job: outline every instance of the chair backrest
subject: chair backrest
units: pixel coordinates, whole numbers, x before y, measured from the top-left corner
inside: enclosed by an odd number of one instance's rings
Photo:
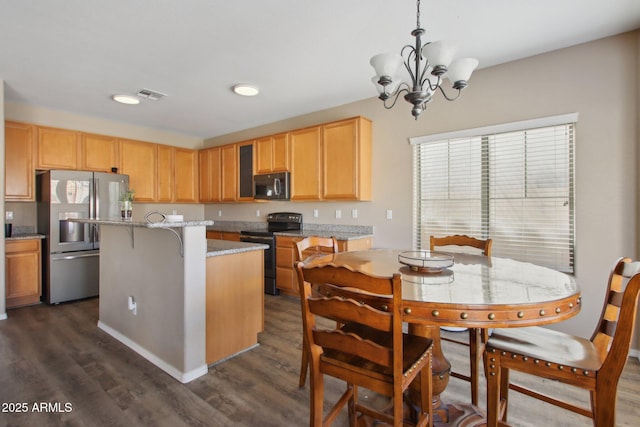
[[[393,368],[394,376],[402,374],[402,315],[401,276],[395,273],[391,278],[375,277],[368,274],[329,264],[323,264],[305,269],[302,261],[296,264],[302,306],[304,330],[312,353],[321,353],[330,350],[334,350],[364,359],[382,366]],[[352,299],[342,296],[324,296],[312,292],[312,285],[324,285],[329,284],[337,289],[348,288]],[[393,337],[389,342],[382,344],[359,334],[371,328],[384,332],[391,332]],[[368,305],[372,301],[381,302],[392,298],[393,304],[376,306]],[[338,322],[322,322],[322,328],[316,328],[317,318],[325,318]],[[342,330],[339,326],[332,328],[327,324],[338,325],[345,325]]]
[[[304,252],[312,247],[316,253],[324,252],[333,253],[338,253],[338,244],[335,237],[329,237],[309,236],[299,241],[293,243],[295,247],[294,253],[296,257],[296,261],[300,261],[304,260]]]
[[[640,291],[640,261],[633,262],[628,258],[621,258],[610,274],[607,291],[601,316],[591,339],[598,351],[605,359],[601,369],[607,376],[614,375],[616,379],[622,371],[626,362],[633,335],[634,326],[636,321],[638,302],[638,298]]]
[[[492,239],[483,240],[465,235],[451,235],[453,236],[438,237],[430,236],[430,250],[434,251],[436,246],[464,246],[473,247],[482,250],[483,255],[487,256],[491,256],[492,244]]]

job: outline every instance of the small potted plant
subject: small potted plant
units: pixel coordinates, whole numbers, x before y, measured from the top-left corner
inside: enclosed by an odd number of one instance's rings
[[[132,220],[132,203],[134,199],[135,190],[128,190],[128,191],[121,193],[119,200],[120,204],[121,218],[123,220]]]

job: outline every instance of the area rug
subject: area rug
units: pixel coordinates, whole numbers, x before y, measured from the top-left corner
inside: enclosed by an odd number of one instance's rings
[[[471,404],[455,403],[450,403],[440,407],[434,411],[434,427],[486,427],[486,415],[481,409]],[[367,416],[360,416],[358,419],[358,427],[382,427],[389,426],[389,424],[373,419]]]

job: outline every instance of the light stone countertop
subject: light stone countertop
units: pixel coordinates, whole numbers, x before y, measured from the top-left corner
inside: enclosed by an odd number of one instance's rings
[[[128,221],[113,219],[108,220],[88,219],[69,219],[69,221],[74,222],[102,225],[107,225],[131,227],[150,228],[181,228],[195,226],[212,226],[215,222],[212,220],[189,220],[178,222],[150,222],[152,223],[137,221]]]
[[[207,239],[207,257],[220,256],[252,251],[259,250],[264,250],[269,248],[268,245],[257,243],[241,242],[229,241],[225,240]]]
[[[45,239],[46,237],[45,235],[36,233],[31,233],[19,234],[13,233],[11,237],[6,237],[4,241],[28,240],[35,239]]]

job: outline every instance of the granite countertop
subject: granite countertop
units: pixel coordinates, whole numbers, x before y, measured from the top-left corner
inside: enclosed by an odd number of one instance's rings
[[[207,239],[207,257],[220,256],[252,251],[261,250],[265,250],[269,248],[269,246],[264,244],[229,241],[223,240]]]
[[[46,237],[45,235],[34,233],[13,233],[11,237],[6,237],[4,241],[28,240],[33,239],[45,239]]]
[[[178,222],[150,222],[152,223],[138,221],[108,220],[84,219],[69,219],[69,221],[74,222],[102,225],[124,226],[129,227],[152,228],[181,228],[195,226],[210,226],[214,224],[213,220],[189,220]]]
[[[365,238],[373,237],[373,233],[352,232],[323,230],[304,230],[285,231],[275,232],[274,235],[279,236],[302,237],[314,236],[325,237],[334,237],[338,240],[344,241],[355,240]]]
[[[334,236],[338,240],[353,240],[374,237],[373,226],[342,225],[324,224],[303,224],[302,230],[280,231],[273,233],[277,236],[305,237],[313,235],[324,237],[330,237]],[[227,221],[216,221],[214,225],[206,227],[208,231],[229,232],[254,231],[267,231],[267,223],[257,222]]]

